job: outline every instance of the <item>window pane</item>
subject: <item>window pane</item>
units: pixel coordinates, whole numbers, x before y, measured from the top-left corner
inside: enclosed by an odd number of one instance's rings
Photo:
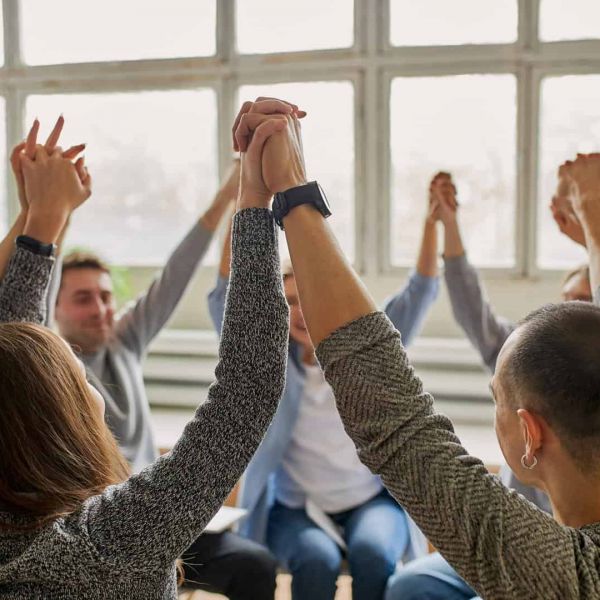
[[[354,17],[352,0],[304,0],[299,4],[284,3],[278,0],[236,0],[236,11],[237,48],[240,53],[263,53],[286,52],[349,47],[353,45],[354,34],[353,29]]]
[[[390,0],[390,37],[392,45],[402,46],[447,45],[501,43],[510,43],[517,40],[518,9],[516,0],[418,0]]]
[[[94,188],[93,197],[75,213],[66,246],[82,246],[96,251],[111,262],[129,265],[161,265],[174,246],[197,219],[202,209],[208,205],[217,186],[217,117],[215,93],[211,90],[109,94],[53,95],[30,96],[27,101],[27,123],[38,115],[47,131],[61,112],[65,115],[66,125],[61,143],[63,147],[83,141],[87,143],[86,160],[93,178]]]
[[[346,254],[352,259],[354,255],[354,148],[353,87],[350,82],[304,82],[241,87],[239,91],[240,100],[253,99],[261,94],[291,100],[307,111],[309,115],[302,121],[302,131],[308,180],[317,180],[322,186],[332,207],[333,214],[330,222]]]
[[[448,77],[398,78],[392,82],[391,99],[391,253],[392,264],[413,266],[421,235],[431,177],[439,170],[451,171],[457,185],[461,226],[471,260],[479,265],[510,266],[514,261],[515,172],[516,154],[516,81],[512,75],[461,75]]]
[[[596,0],[542,0],[540,10],[540,38],[545,41],[555,41],[600,38],[600,2]]]
[[[540,141],[540,158],[538,214],[538,265],[545,268],[569,268],[575,264],[586,262],[586,254],[583,249],[563,236],[552,219],[548,206],[555,191],[557,168],[563,162],[574,157],[577,152],[598,152],[598,141],[600,137],[600,75],[550,77],[542,82]]]
[[[175,57],[180,56],[205,56],[215,54],[216,7],[215,0],[170,0],[168,5],[158,0],[109,0],[82,3],[75,0],[21,0],[22,45],[25,61],[29,64],[51,64]]]

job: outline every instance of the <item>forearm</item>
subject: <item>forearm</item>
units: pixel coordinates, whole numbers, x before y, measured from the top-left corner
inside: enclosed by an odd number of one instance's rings
[[[480,354],[487,367],[493,372],[498,354],[502,346],[514,328],[510,322],[497,315],[487,298],[476,270],[469,262],[465,254],[454,257],[444,256],[445,268],[445,280],[454,316],[470,341]]]
[[[215,232],[221,220],[231,205],[232,199],[225,195],[220,190],[216,195],[211,205],[200,218],[200,222],[209,232]]]
[[[428,277],[435,277],[438,273],[438,258],[437,256],[438,250],[437,227],[436,222],[426,218],[419,254],[416,267],[417,272],[422,275]]]
[[[44,324],[46,309],[45,302],[54,262],[53,258],[40,256],[22,248],[17,247],[10,258],[4,278],[0,284],[0,322],[10,322],[23,321]]]
[[[188,233],[172,253],[161,273],[153,282],[147,291],[120,318],[117,324],[116,332],[121,341],[137,353],[143,353],[146,347],[168,321],[180,301],[198,266],[204,257],[212,239],[212,232],[206,229],[201,223],[197,223]]]
[[[239,478],[260,443],[275,412],[284,387],[288,336],[288,309],[283,293],[277,247],[277,235],[269,210],[260,209],[241,212],[235,219],[232,275],[219,351],[219,362],[215,372],[216,380],[210,387],[207,401],[201,405],[170,454],[99,499],[103,505],[90,527],[91,537],[99,547],[106,547],[105,540],[109,538],[118,555],[126,555],[133,564],[147,568],[147,562],[163,559],[174,560],[201,532]]]
[[[457,219],[453,219],[444,224],[444,258],[452,258],[461,256],[465,254],[465,251]]]
[[[290,211],[284,220],[284,227],[303,312],[310,336],[315,346],[332,332],[349,322],[375,310],[375,305],[367,290],[357,276],[341,250],[328,224],[321,214],[309,205],[302,205]]]
[[[13,254],[16,238],[23,233],[27,217],[27,212],[21,211],[15,220],[12,226],[5,237],[0,244],[0,279],[4,277],[10,258]]]
[[[233,214],[229,220],[225,238],[223,244],[223,246],[219,266],[219,275],[224,278],[228,278],[230,273],[231,263],[231,246],[232,226]]]

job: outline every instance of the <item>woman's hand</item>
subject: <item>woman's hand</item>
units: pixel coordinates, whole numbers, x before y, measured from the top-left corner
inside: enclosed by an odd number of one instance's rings
[[[23,233],[46,243],[56,243],[72,212],[90,197],[92,181],[82,156],[74,163],[70,160],[82,150],[81,145],[71,148],[65,152],[56,145],[62,124],[60,118],[45,146],[35,144],[40,122],[34,123],[24,147],[18,154],[23,181],[23,196],[27,203],[27,217]]]
[[[37,137],[40,125],[39,120],[35,119],[32,127],[29,132],[26,140],[14,147],[11,153],[10,160],[11,167],[15,178],[20,206],[23,213],[27,212],[29,205],[26,194],[22,168],[21,155],[24,153],[34,160],[37,146]],[[44,145],[47,153],[52,154],[57,145],[64,126],[64,118],[61,114]],[[63,158],[73,159],[85,149],[85,144],[78,144],[70,148],[62,153]],[[76,163],[76,167],[83,182],[87,175],[84,165],[84,160],[82,156]]]

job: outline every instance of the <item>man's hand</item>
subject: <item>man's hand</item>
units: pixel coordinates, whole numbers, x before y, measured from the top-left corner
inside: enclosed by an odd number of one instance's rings
[[[306,176],[301,134],[300,121],[293,115],[288,115],[286,121],[286,126],[282,131],[271,136],[267,141],[264,148],[262,160],[262,166],[263,178],[268,189],[274,194],[306,183]]]
[[[568,196],[559,196],[558,192],[565,190],[559,185],[556,195],[552,199],[550,206],[552,216],[558,227],[561,232],[575,242],[585,247],[585,235],[581,224],[574,211],[570,200]]]
[[[432,179],[429,190],[429,197],[430,207],[434,207],[432,216],[438,218],[446,225],[457,220],[456,219],[458,204],[456,197],[456,188],[449,173],[443,172],[438,172]]]
[[[559,179],[565,177],[570,185],[569,195],[574,212],[582,226],[587,241],[593,240],[595,244],[600,243],[600,153],[592,154],[578,154],[575,161],[567,161],[559,169]]]
[[[241,152],[241,169],[240,190],[238,200],[238,209],[253,207],[269,207],[274,191],[267,183],[263,176],[263,150],[268,139],[273,135],[288,129],[291,117],[303,117],[307,113],[299,110],[296,105],[276,99],[259,97],[255,102],[245,102],[234,123],[233,130],[234,148]],[[275,185],[278,181],[273,170],[277,168],[273,161],[273,168],[267,170],[267,175],[272,176],[271,185]]]

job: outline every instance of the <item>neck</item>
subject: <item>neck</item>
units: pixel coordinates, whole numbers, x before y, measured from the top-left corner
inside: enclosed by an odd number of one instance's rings
[[[317,361],[314,349],[312,346],[304,346],[302,350],[302,363],[309,365],[315,365]]]
[[[561,524],[575,528],[579,528],[586,525],[600,522],[600,479],[595,475],[582,473],[572,461],[567,461],[570,463],[563,469],[557,470],[545,477],[544,486],[546,491],[550,497],[555,519]]]

